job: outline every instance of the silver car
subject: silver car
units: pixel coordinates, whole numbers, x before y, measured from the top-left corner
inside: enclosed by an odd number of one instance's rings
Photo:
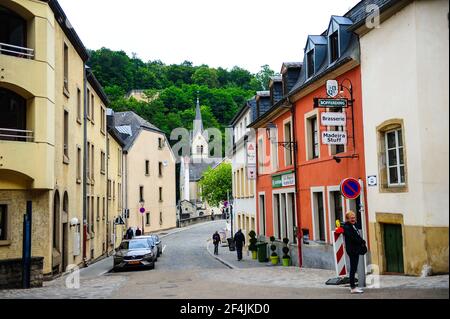
[[[155,252],[154,244],[153,240],[150,240],[146,238],[134,238],[130,240],[124,240],[116,250],[116,252],[113,257],[114,261],[114,270],[120,269],[131,268],[143,267],[145,268],[154,269],[155,265],[156,258],[157,252]]]
[[[134,238],[146,238],[152,241],[154,246],[155,246],[154,251],[156,255],[156,262],[158,258],[162,253],[162,244],[160,239],[159,236],[151,234],[152,235],[144,235],[136,237]]]

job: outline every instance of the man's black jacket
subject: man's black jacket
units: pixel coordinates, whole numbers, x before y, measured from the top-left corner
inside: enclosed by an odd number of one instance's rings
[[[359,255],[362,245],[366,243],[365,242],[358,233],[354,226],[354,225],[349,222],[346,222],[343,226],[344,230],[344,234],[346,250],[348,255]]]

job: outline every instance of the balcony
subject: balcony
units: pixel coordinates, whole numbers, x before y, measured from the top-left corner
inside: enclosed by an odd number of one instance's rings
[[[18,141],[29,142],[33,142],[34,140],[34,136],[33,131],[16,129],[2,128],[0,128],[0,140]]]
[[[12,56],[20,58],[31,59],[35,58],[34,57],[34,49],[8,44],[0,42],[0,54]]]

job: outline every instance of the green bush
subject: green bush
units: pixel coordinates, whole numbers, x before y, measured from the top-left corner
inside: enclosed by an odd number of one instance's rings
[[[283,254],[283,258],[288,259],[290,259],[290,256],[288,255],[289,251],[289,247],[288,246],[289,240],[288,238],[284,238],[283,241],[284,245],[286,245],[282,248]]]
[[[257,251],[257,247],[256,245],[257,241],[256,236],[256,234],[253,230],[249,232],[249,236],[250,238],[249,243],[250,241],[249,250],[252,251]]]

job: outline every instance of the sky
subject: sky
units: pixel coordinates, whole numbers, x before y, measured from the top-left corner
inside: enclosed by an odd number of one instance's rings
[[[273,71],[279,72],[283,62],[295,62],[303,60],[303,51],[308,35],[320,34],[327,28],[331,15],[343,15],[360,0],[182,0],[58,0],[69,20],[87,49],[109,48],[113,50],[122,50],[131,56],[134,52],[143,61],[160,60],[166,64],[179,64],[186,60],[190,61],[197,65],[206,64],[213,68],[221,67],[229,69],[236,65],[256,74],[267,63]]]

